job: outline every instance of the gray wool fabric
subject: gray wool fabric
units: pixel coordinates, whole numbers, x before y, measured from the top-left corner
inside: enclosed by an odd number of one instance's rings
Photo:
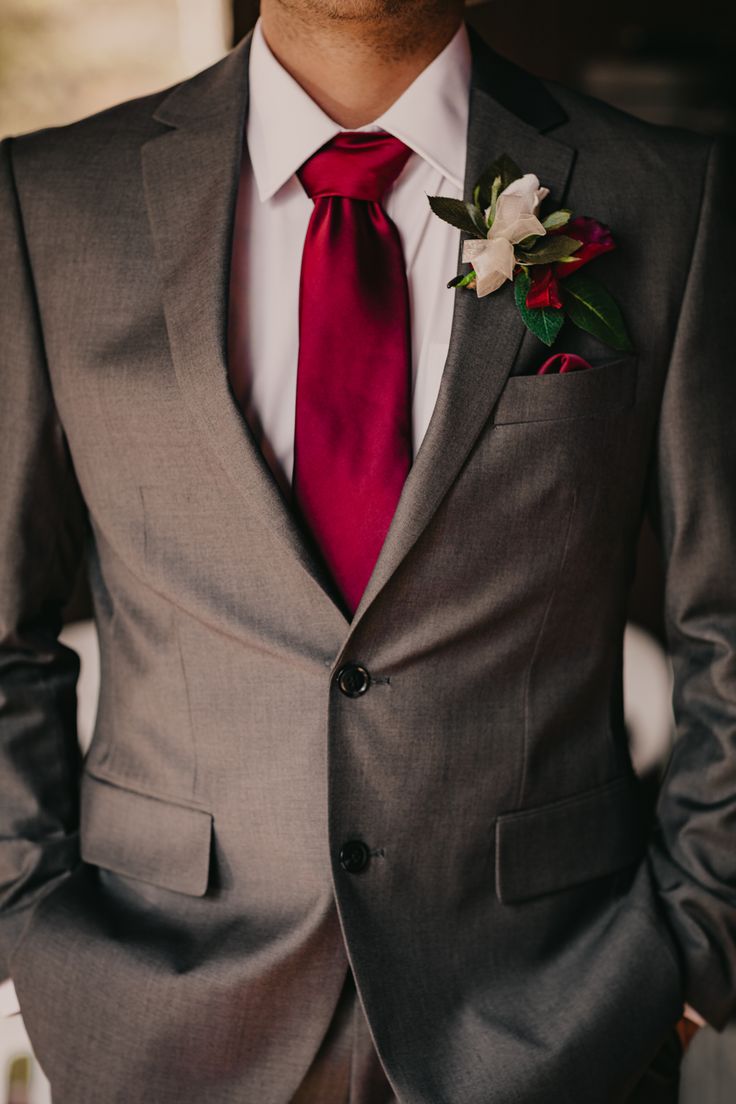
[[[484,167],[504,151],[552,191],[551,199],[610,224],[619,247],[593,266],[623,307],[636,352],[622,356],[566,323],[555,348],[588,358],[588,371],[535,376],[548,351],[524,329],[508,288],[485,298],[457,288],[449,350],[436,407],[361,604],[348,621],[254,441],[227,383],[226,316],[230,240],[247,99],[248,38],[219,63],[184,83],[82,121],[3,142],[0,189],[0,947],[56,1104],[289,1104],[326,1036],[350,965],[375,1049],[399,1104],[610,1104],[635,1099],[636,1086],[668,1045],[686,1000],[719,1029],[736,1008],[736,390],[726,290],[736,246],[733,194],[721,144],[681,131],[656,128],[514,68],[474,36],[466,195]],[[622,640],[639,528],[645,513],[659,535],[666,572],[666,618],[675,676],[676,742],[653,821],[646,816],[628,750],[622,705]],[[73,729],[77,659],[57,642],[60,614],[85,552],[101,646],[101,693],[94,741],[82,762]],[[348,662],[369,670],[369,690],[355,699],[341,693],[334,675]],[[346,840],[363,840],[372,854],[362,872],[344,870],[338,856]]]

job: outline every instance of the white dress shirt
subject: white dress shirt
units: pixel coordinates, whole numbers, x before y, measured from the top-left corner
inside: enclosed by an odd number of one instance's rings
[[[241,250],[246,271],[239,286],[248,288],[245,302],[238,304],[240,320],[230,338],[238,368],[231,376],[236,395],[265,455],[282,484],[292,479],[298,346],[298,301],[302,250],[313,205],[295,174],[303,162],[343,128],[326,114],[279,63],[267,45],[259,17],[253,33],[249,64],[249,99],[244,160],[235,233],[243,236]],[[399,230],[406,266],[411,310],[413,451],[415,456],[433,411],[448,349],[454,298],[446,284],[457,272],[459,232],[431,213],[426,195],[463,196],[471,59],[467,30],[463,22],[452,39],[392,105],[373,122],[356,130],[384,130],[403,141],[413,152],[382,203]]]

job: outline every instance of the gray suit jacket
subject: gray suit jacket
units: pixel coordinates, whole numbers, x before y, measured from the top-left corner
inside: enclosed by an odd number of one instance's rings
[[[495,56],[475,35],[466,187],[504,150],[574,210],[609,223],[620,246],[594,266],[624,307],[637,353],[621,356],[566,326],[555,348],[585,354],[595,367],[568,375],[534,376],[546,350],[524,330],[508,289],[483,299],[456,289],[451,342],[436,408],[362,603],[349,622],[259,452],[228,387],[225,338],[230,236],[245,113],[249,40],[193,80],[71,125],[4,142],[0,196],[2,359],[0,573],[0,939],[34,1046],[61,1103],[287,1104],[325,1032],[349,958],[380,1056],[403,1104],[594,1104],[625,1099],[689,1001],[720,1028],[736,1005],[736,378],[725,288],[736,252],[733,195],[726,191],[720,145],[684,132],[655,128],[565,89],[541,83]],[[677,740],[653,824],[643,817],[622,716],[622,636],[639,526],[646,511],[658,531],[666,564],[667,621],[676,677]],[[55,638],[85,543],[101,647],[101,698],[93,745],[80,763],[74,730],[76,660]],[[367,693],[349,698],[334,677],[346,663],[362,663],[371,675]],[[342,868],[339,850],[348,839],[364,840],[372,856],[359,874]]]

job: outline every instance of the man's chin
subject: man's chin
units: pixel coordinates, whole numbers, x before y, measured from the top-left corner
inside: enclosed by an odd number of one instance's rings
[[[282,0],[282,5],[287,8],[308,12],[323,19],[338,22],[374,22],[380,19],[397,19],[404,20],[414,11],[418,13],[427,9],[427,0]],[[442,7],[441,3],[434,6]]]

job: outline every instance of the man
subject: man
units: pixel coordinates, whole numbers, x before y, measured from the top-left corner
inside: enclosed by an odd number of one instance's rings
[[[175,87],[69,126],[5,142],[2,152],[2,726],[2,944],[31,1038],[59,1104],[153,1101],[264,1104],[544,1104],[676,1100],[683,1013],[721,1029],[736,1006],[736,584],[731,562],[736,534],[736,399],[724,295],[736,234],[719,145],[682,131],[660,130],[514,68],[467,31],[460,0],[264,0],[257,30],[215,67]],[[426,195],[470,199],[476,179],[502,153],[551,190],[545,211],[562,206],[610,225],[619,248],[596,260],[598,274],[619,301],[636,351],[619,354],[567,323],[554,348],[584,359],[584,370],[538,374],[550,351],[525,329],[510,290],[449,289],[467,236],[430,213]],[[627,591],[644,511],[658,531],[667,570],[667,620],[674,665],[677,738],[653,823],[644,818],[622,719],[621,653]],[[80,764],[73,727],[76,662],[55,635],[85,544],[101,648],[101,692],[94,742]]]

